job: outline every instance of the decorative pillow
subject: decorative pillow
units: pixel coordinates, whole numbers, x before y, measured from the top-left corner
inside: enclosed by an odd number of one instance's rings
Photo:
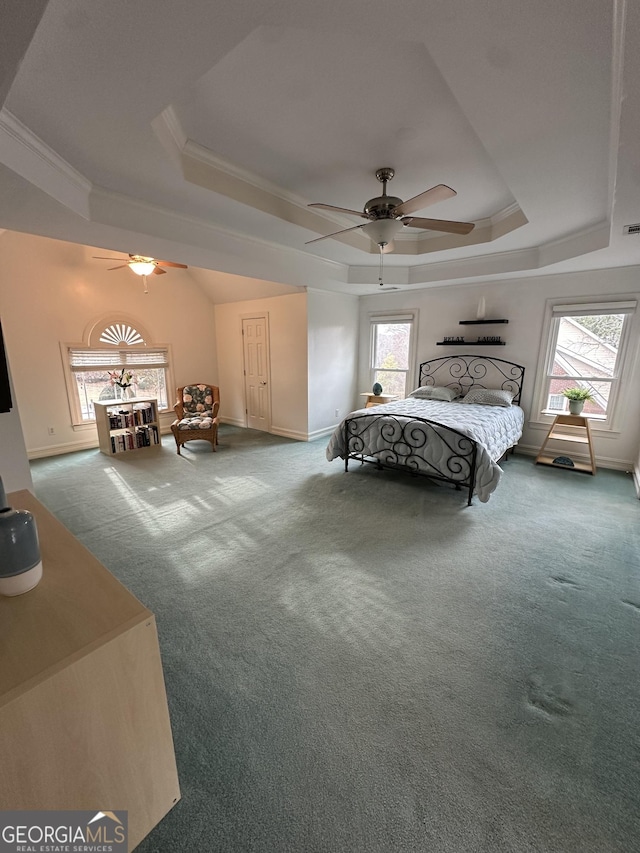
[[[514,395],[512,392],[499,389],[487,389],[476,387],[478,388],[471,388],[464,397],[461,402],[465,403],[507,407],[511,406]]]
[[[185,386],[183,392],[183,407],[184,411],[194,415],[206,416],[211,414],[211,410],[213,402],[213,397],[211,387],[202,385]]]
[[[427,386],[419,387],[410,393],[408,397],[413,397],[417,399],[430,399],[451,402],[459,396],[458,392],[452,388],[441,386]]]
[[[178,428],[182,430],[207,429],[211,428],[213,421],[212,417],[185,417],[177,423]]]

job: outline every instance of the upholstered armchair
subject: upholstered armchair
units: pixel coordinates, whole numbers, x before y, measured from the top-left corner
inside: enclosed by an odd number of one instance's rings
[[[218,414],[220,402],[218,387],[207,384],[192,384],[177,389],[177,400],[174,408],[177,418],[170,427],[175,438],[178,456],[181,452],[181,446],[192,440],[202,440],[209,441],[212,445],[212,451],[216,451],[218,427],[219,423]]]

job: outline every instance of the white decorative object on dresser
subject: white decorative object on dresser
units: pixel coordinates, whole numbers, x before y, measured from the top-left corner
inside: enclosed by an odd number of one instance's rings
[[[160,447],[160,440],[157,399],[134,398],[129,400],[113,401],[95,401],[94,404],[100,451],[110,456],[121,453]]]

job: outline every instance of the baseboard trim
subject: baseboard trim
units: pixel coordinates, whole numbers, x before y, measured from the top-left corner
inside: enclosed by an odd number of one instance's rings
[[[232,418],[224,417],[220,417],[220,423],[238,427],[242,428],[246,428],[246,424],[243,420]]]
[[[596,458],[596,467],[627,472],[634,472],[634,466],[632,462],[598,455]],[[535,457],[539,451],[539,447],[518,444],[515,449],[517,453]],[[581,454],[571,452],[570,457],[581,462],[589,462],[588,456]]]
[[[271,434],[289,438],[294,440],[303,441],[307,442],[308,438],[306,433],[300,432],[272,426],[270,430]]]
[[[269,433],[275,435],[292,439],[306,442],[329,436],[333,433],[336,425],[316,430],[311,433],[306,433],[272,425]],[[221,418],[221,423],[242,428],[248,428],[244,422],[238,419],[230,418]]]
[[[312,441],[317,439],[331,436],[335,430],[337,423],[336,425],[316,430],[308,434],[307,441]]]
[[[27,451],[27,458],[31,460],[53,456],[62,455],[83,450],[94,449],[98,448],[98,440],[94,438],[87,440],[78,442],[74,442],[31,449]]]
[[[27,456],[28,460],[32,460],[60,455],[86,450],[99,448],[99,443],[97,437],[93,437],[80,441],[76,441],[62,444],[30,449],[27,449]],[[171,434],[170,426],[160,425],[160,435],[166,435]]]

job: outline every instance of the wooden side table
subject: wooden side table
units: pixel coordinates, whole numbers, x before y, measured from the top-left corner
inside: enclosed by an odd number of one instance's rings
[[[370,392],[362,392],[360,396],[366,397],[365,409],[374,406],[379,405],[398,399],[398,395],[376,395]]]
[[[542,464],[565,469],[582,471],[594,475],[596,471],[596,464],[588,418],[582,415],[558,414],[555,418],[535,460],[536,464]],[[589,463],[572,460],[573,466],[554,461],[562,457],[546,452],[547,445],[550,440],[587,445],[590,461]]]

